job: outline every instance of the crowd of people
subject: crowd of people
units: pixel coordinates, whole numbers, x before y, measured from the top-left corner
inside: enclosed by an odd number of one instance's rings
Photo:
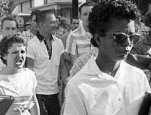
[[[137,7],[133,2],[125,0],[107,0],[93,4],[89,1],[79,5],[79,17],[75,17],[70,20],[59,16],[56,16],[53,11],[45,11],[35,10],[31,12],[30,21],[24,25],[26,31],[19,31],[16,19],[12,15],[7,16],[2,19],[2,32],[0,36],[0,95],[13,96],[15,100],[7,111],[5,115],[148,115],[149,113],[151,102],[151,78],[151,44],[150,24],[146,20],[148,18],[143,18]],[[147,98],[148,106],[141,106],[145,104]],[[146,17],[150,14],[147,12]]]

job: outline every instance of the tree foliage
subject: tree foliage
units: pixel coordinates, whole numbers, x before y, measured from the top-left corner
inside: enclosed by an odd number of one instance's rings
[[[17,0],[7,0],[3,2],[1,2],[0,11],[1,12],[0,17],[4,17],[2,16],[7,15],[11,14],[11,13],[15,7],[16,6],[15,2],[16,3],[15,1]]]

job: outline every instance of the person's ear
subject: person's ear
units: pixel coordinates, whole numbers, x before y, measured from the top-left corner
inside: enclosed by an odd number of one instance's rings
[[[43,27],[43,23],[41,22],[38,23],[38,27],[39,29],[42,25]]]
[[[99,34],[96,33],[94,36],[94,39],[98,47],[99,45],[100,47],[101,42],[101,38]]]
[[[7,57],[6,53],[3,57],[4,60],[7,60],[8,55]]]

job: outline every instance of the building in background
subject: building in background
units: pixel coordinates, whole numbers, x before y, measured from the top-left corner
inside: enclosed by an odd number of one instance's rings
[[[1,19],[7,15],[12,14],[16,16],[17,18],[17,20],[20,26],[24,25],[28,20],[29,22],[29,16],[32,10],[36,10],[37,9],[42,11],[45,10],[53,10],[55,14],[63,17],[71,19],[72,15],[72,0],[0,0],[0,15]],[[79,4],[82,2],[88,1],[86,0],[78,0]]]
[[[72,14],[72,0],[16,0],[17,7],[16,7],[14,12],[13,10],[13,14],[17,14],[21,13],[30,14],[32,10],[38,9],[39,10],[52,10],[56,13],[54,14],[67,18],[71,18]],[[85,0],[78,0],[79,2],[80,3],[84,1],[87,1]]]

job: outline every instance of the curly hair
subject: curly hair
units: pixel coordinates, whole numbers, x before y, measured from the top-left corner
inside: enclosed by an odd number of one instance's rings
[[[13,46],[13,44],[18,43],[20,43],[24,45],[25,47],[27,45],[25,41],[22,37],[17,34],[13,34],[15,35],[9,35],[4,37],[0,42],[0,57],[4,64],[7,64],[6,59],[5,61],[4,56],[8,54],[8,52],[9,48]]]
[[[109,25],[109,21],[111,17],[115,17],[120,19],[133,20],[139,20],[141,16],[140,13],[140,11],[138,10],[136,5],[130,1],[124,0],[105,0],[107,1],[99,2],[93,7],[92,11],[89,15],[89,29],[90,33],[94,36],[97,33],[102,36],[105,36],[106,32],[108,31],[110,27]],[[95,46],[97,47],[95,42],[94,39],[91,39],[91,43]]]

